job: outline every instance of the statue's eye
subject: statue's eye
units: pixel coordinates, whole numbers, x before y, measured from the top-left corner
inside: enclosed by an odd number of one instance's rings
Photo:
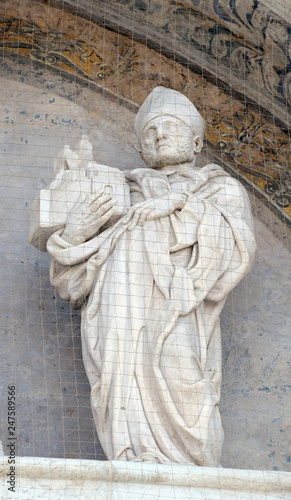
[[[155,133],[154,129],[149,129],[147,132],[147,136],[150,137],[152,137]]]
[[[176,132],[177,126],[176,128],[176,124],[169,122],[168,121],[165,125],[165,130],[171,133],[172,133]]]

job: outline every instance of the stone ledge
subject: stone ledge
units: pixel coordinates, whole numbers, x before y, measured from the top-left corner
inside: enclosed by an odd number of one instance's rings
[[[1,482],[1,498],[8,500],[12,499],[27,500],[136,500],[176,499],[211,500],[287,500],[291,498],[291,474],[287,472],[241,470],[217,468],[202,468],[189,465],[161,465],[148,463],[92,461],[88,460],[54,459],[35,457],[17,457],[15,466],[16,476],[15,492],[8,490],[9,471],[8,458],[3,456],[0,460]]]

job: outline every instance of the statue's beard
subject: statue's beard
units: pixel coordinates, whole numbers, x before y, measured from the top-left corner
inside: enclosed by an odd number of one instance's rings
[[[149,168],[155,169],[167,166],[172,166],[192,162],[194,158],[194,154],[193,150],[189,146],[189,141],[181,139],[180,145],[176,147],[171,150],[162,151],[161,150],[159,154],[155,153],[148,153],[143,150],[140,151],[140,155],[143,160]]]

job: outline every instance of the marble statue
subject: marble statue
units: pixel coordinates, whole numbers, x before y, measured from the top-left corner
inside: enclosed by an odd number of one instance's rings
[[[191,463],[198,466],[218,466],[223,442],[223,431],[218,406],[220,398],[221,366],[220,314],[229,293],[251,269],[256,250],[251,211],[247,193],[240,183],[214,163],[198,169],[194,164],[203,144],[204,120],[190,101],[179,92],[157,86],[146,99],[136,116],[135,129],[142,158],[148,167],[122,172],[93,162],[88,141],[87,158],[67,149],[62,157],[67,163],[49,188],[57,199],[63,192],[72,205],[61,211],[63,220],[48,223],[49,229],[45,234],[46,247],[51,256],[51,282],[63,297],[77,307],[82,307],[82,344],[84,365],[91,385],[91,404],[100,442],[109,460],[150,461],[161,463]],[[115,195],[120,188],[119,203]],[[52,206],[47,203],[47,210],[52,212]]]

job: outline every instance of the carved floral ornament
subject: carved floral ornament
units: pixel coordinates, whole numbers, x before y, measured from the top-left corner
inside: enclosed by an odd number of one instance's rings
[[[165,34],[169,34],[177,40],[186,43],[208,55],[213,61],[218,60],[221,67],[225,66],[228,72],[230,69],[239,76],[243,76],[246,81],[259,86],[260,92],[264,90],[286,106],[286,101],[291,105],[290,84],[290,37],[288,24],[272,12],[260,2],[252,0],[181,0],[177,2],[166,2],[162,0],[155,0],[148,2],[141,0],[121,0],[125,10],[135,13],[135,18],[141,21],[142,16],[146,10],[147,24]],[[114,3],[109,0],[109,5]]]
[[[194,72],[156,52],[139,42],[78,17],[78,32],[76,36],[76,14],[35,2],[22,8],[8,1],[5,9],[0,6],[0,43],[6,55],[21,56],[32,60],[45,67],[57,69],[63,76],[74,75],[86,84],[90,83],[132,104],[137,109],[150,91],[158,84],[183,92],[197,107],[208,123],[206,139],[213,152],[220,155],[226,164],[260,191],[287,219],[291,220],[291,188],[289,136],[265,117]],[[269,19],[269,28],[264,31],[265,46],[262,42],[260,50],[254,47],[252,40],[260,35],[256,32],[263,18],[257,9],[250,10],[252,2],[247,2],[235,9],[229,7],[229,2],[213,1],[208,7],[209,17],[202,13],[202,1],[179,2],[172,28],[170,20],[167,29],[176,29],[175,36],[184,37],[191,44],[200,41],[200,48],[211,52],[220,65],[229,57],[233,66],[258,83],[275,87],[272,70],[262,58],[270,39],[283,49]],[[167,3],[160,4],[157,0],[151,3],[146,13],[150,21],[154,15],[157,23],[174,7]],[[243,13],[248,20],[245,26],[248,44],[236,34],[242,23]],[[290,78],[287,73],[280,85],[281,91],[290,92]],[[288,54],[270,60],[283,69]],[[213,17],[219,15],[224,25],[223,29]],[[133,8],[133,2],[122,0],[127,8]],[[199,15],[203,17],[203,26],[196,20]],[[226,30],[225,25],[231,26],[233,34]],[[197,16],[191,21],[194,7]],[[192,32],[191,37],[186,32],[186,28]],[[188,19],[187,24],[185,18],[186,6]],[[163,9],[160,17],[155,14]],[[262,75],[266,69],[268,77]],[[281,70],[274,73],[279,77]]]

